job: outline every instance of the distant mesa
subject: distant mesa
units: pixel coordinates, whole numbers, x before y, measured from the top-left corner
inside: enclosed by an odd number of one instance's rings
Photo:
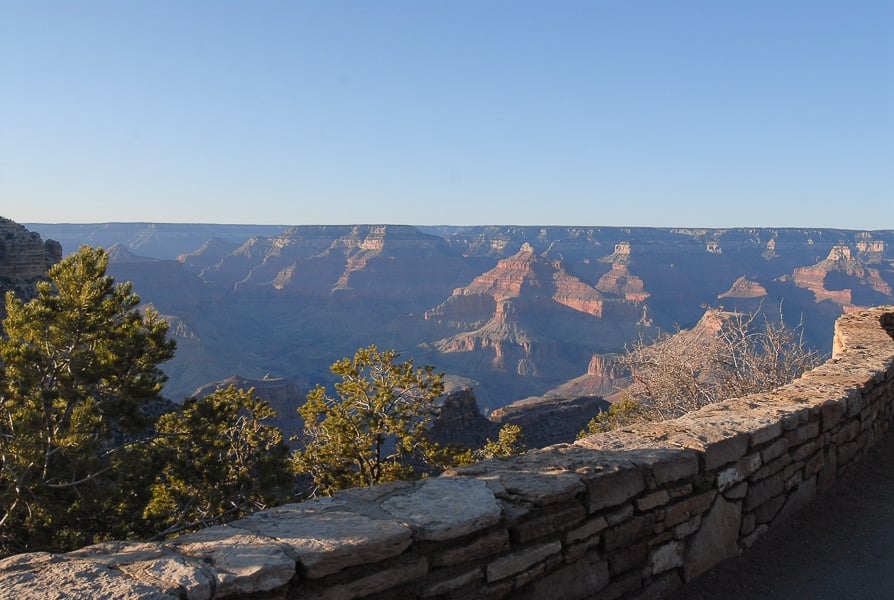
[[[879,270],[869,266],[845,244],[836,244],[829,252],[825,259],[812,266],[796,268],[790,277],[795,285],[813,292],[816,302],[830,301],[843,307],[850,307],[856,304],[864,306],[881,303],[892,296],[892,287],[882,276]],[[868,250],[885,246],[867,242],[862,246]],[[873,259],[874,250],[863,254]],[[859,291],[855,299],[855,290]]]
[[[532,245],[525,243],[515,255],[499,260],[496,267],[480,275],[465,287],[457,288],[445,302],[424,314],[425,319],[460,330],[458,334],[440,340],[433,345],[442,353],[486,351],[491,355],[490,362],[495,369],[513,371],[522,376],[537,376],[539,359],[551,357],[555,341],[538,333],[538,322],[558,305],[586,317],[597,318],[603,315],[603,298],[600,292],[564,270],[561,262],[546,260],[537,255]]]
[[[226,257],[234,252],[239,248],[240,244],[226,241],[215,237],[203,243],[201,247],[194,251],[180,254],[176,259],[191,270],[199,272],[218,263]]]
[[[643,303],[651,296],[644,288],[644,283],[642,279],[631,274],[626,263],[626,261],[621,263],[613,263],[611,271],[605,274],[600,278],[595,287],[598,290],[607,294],[612,294],[633,302]]]
[[[134,263],[141,262],[145,263],[150,262],[159,262],[159,259],[137,255],[124,245],[119,243],[116,243],[106,249],[109,256],[109,263]]]
[[[626,265],[631,259],[632,248],[630,241],[622,241],[615,245],[613,253],[600,259],[601,261],[619,265]]]
[[[727,291],[716,296],[720,299],[727,298],[741,298],[746,299],[761,298],[767,296],[767,290],[759,283],[750,279],[743,275],[738,278]]]
[[[496,267],[478,276],[467,286],[454,290],[450,298],[437,307],[425,313],[425,318],[431,320],[444,320],[457,323],[480,324],[492,319],[500,313],[507,314],[503,301],[521,299],[530,304],[554,302],[583,313],[596,317],[602,317],[603,297],[599,291],[566,271],[560,261],[549,261],[538,256],[530,244],[525,243],[515,255],[498,261]]]

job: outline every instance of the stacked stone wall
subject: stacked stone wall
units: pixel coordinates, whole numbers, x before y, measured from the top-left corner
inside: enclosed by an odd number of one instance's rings
[[[774,391],[723,402],[665,423],[644,424],[530,452],[520,457],[485,462],[431,479],[346,491],[329,498],[286,506],[160,543],[107,542],[62,555],[26,554],[0,561],[0,597],[43,598],[61,591],[84,597],[353,599],[358,598],[551,598],[662,598],[712,566],[751,547],[761,535],[809,503],[876,442],[890,428],[894,398],[894,306],[845,314],[836,324],[832,359],[791,384]]]

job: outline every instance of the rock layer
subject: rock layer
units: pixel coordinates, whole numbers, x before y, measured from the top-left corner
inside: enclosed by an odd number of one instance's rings
[[[22,301],[36,296],[36,284],[40,281],[45,280],[48,269],[61,260],[62,254],[61,244],[53,240],[44,241],[38,233],[30,231],[23,226],[0,216],[0,292],[13,291]],[[5,312],[5,303],[0,308],[0,318]]]
[[[115,279],[134,282],[134,289],[177,327],[179,353],[164,368],[170,376],[165,392],[178,401],[202,385],[238,373],[257,380],[270,371],[295,381],[330,382],[329,364],[374,341],[381,347],[392,347],[474,387],[479,403],[492,410],[519,399],[546,394],[583,375],[593,354],[618,354],[640,335],[691,327],[703,315],[705,305],[740,311],[781,309],[790,327],[803,320],[806,343],[826,352],[833,321],[846,311],[894,302],[894,257],[891,253],[894,232],[829,229],[680,229],[605,227],[422,227],[371,225],[281,227],[144,224],[44,226],[36,230],[76,248],[78,242],[125,245],[132,253],[167,259],[153,262],[131,258],[112,265]]]

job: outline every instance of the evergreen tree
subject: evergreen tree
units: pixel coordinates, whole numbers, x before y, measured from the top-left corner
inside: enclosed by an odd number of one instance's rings
[[[158,475],[151,487],[152,497],[144,515],[150,522],[150,530],[161,532],[159,536],[191,528],[228,521],[280,503],[294,492],[294,484],[288,448],[279,429],[264,422],[277,414],[266,402],[254,397],[254,389],[239,390],[231,386],[217,391],[204,398],[188,398],[180,411],[162,415],[157,426],[158,435],[150,447],[150,459],[158,462]]]
[[[306,403],[297,410],[305,420],[303,449],[295,453],[296,472],[312,477],[317,492],[328,494],[336,490],[359,486],[369,486],[397,479],[412,479],[421,476],[442,452],[426,436],[429,426],[438,413],[437,398],[444,392],[443,375],[435,373],[431,365],[415,369],[412,359],[398,364],[399,354],[392,350],[382,352],[373,345],[357,351],[353,358],[345,358],[331,365],[331,371],[342,379],[334,385],[338,397],[331,396],[321,384],[308,394]]]
[[[140,489],[127,489],[133,478],[123,477],[120,462],[130,444],[145,434],[150,421],[143,408],[157,400],[166,377],[157,365],[173,357],[175,344],[166,338],[167,325],[156,312],[136,310],[140,301],[129,283],[117,284],[106,272],[109,257],[104,250],[85,247],[49,269],[49,281],[38,284],[38,296],[25,304],[8,292],[0,356],[0,555],[33,549],[66,550],[120,533],[120,526],[134,517],[124,513],[139,502]]]

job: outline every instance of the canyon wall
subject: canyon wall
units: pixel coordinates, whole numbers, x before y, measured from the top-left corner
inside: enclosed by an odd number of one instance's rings
[[[29,225],[45,238],[60,240],[66,255],[85,243],[107,247],[112,255],[108,272],[119,281],[130,281],[144,303],[153,305],[172,325],[171,334],[178,343],[177,355],[163,367],[169,377],[164,394],[177,403],[201,386],[236,375],[256,380],[268,375],[297,382],[332,384],[331,363],[372,343],[445,372],[450,390],[471,386],[480,405],[490,411],[529,397],[561,395],[566,398],[617,392],[611,378],[581,380],[593,359],[621,353],[633,341],[696,324],[707,306],[749,312],[760,310],[773,321],[781,315],[790,328],[803,321],[806,344],[828,354],[833,323],[844,312],[894,303],[894,231],[786,228],[690,229],[606,227],[521,227],[509,226],[419,227],[373,224],[281,227],[198,224],[121,223],[84,225]]]
[[[5,315],[5,306],[1,299],[6,291],[13,291],[22,301],[36,296],[36,283],[46,279],[47,270],[62,258],[62,249],[59,243],[53,240],[42,240],[39,234],[30,231],[23,226],[0,216],[0,318]]]
[[[0,562],[0,596],[20,599],[48,597],[61,591],[74,596],[100,598],[419,598],[661,598],[717,563],[748,549],[763,533],[796,512],[833,483],[839,473],[861,457],[889,429],[894,401],[894,305],[852,312],[836,320],[832,359],[790,384],[771,392],[723,402],[663,423],[644,424],[530,452],[517,458],[488,461],[417,482],[402,482],[342,492],[330,498],[289,505],[159,543],[106,542],[63,555],[40,553],[18,555]]]

